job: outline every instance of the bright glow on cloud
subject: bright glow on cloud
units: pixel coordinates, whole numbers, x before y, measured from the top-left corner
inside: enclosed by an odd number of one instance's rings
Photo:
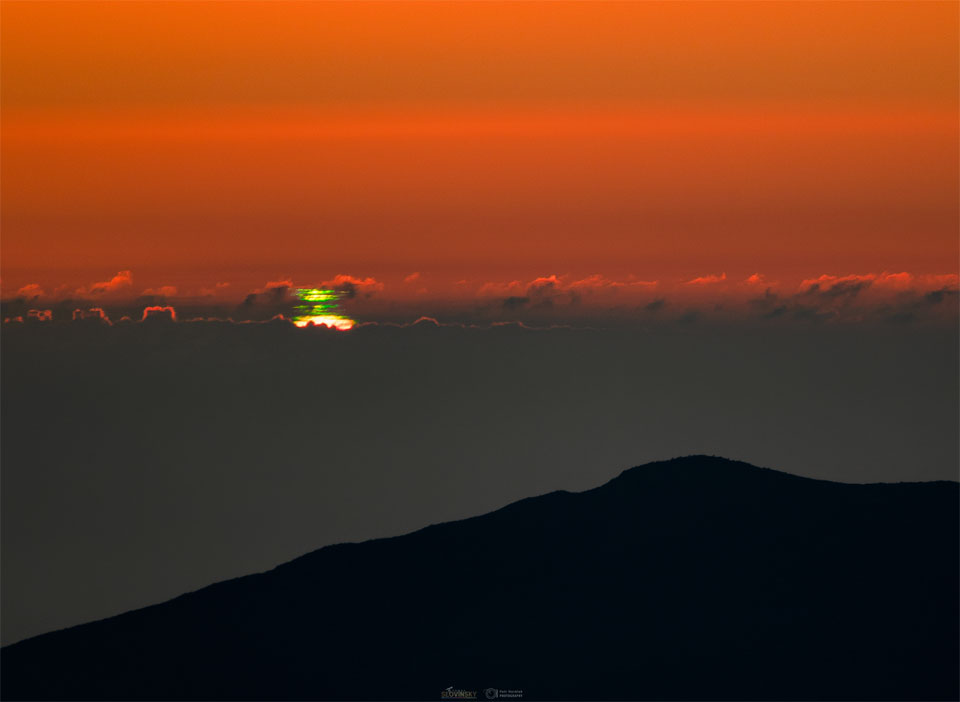
[[[355,322],[348,318],[340,316],[328,315],[319,315],[315,316],[297,317],[294,321],[295,326],[303,328],[311,325],[318,326],[325,326],[343,331],[349,330],[355,326]]]
[[[43,297],[45,294],[43,288],[37,284],[28,284],[18,289],[16,293],[18,297],[29,298]]]
[[[176,315],[175,308],[171,306],[149,306],[144,308],[141,321],[145,321],[149,318],[157,318],[168,319],[171,321],[176,321]]]
[[[108,281],[100,282],[92,284],[89,288],[83,287],[79,288],[75,291],[75,295],[84,296],[90,295],[94,296],[111,295],[124,292],[132,286],[132,274],[130,270],[125,270],[119,272]]]
[[[47,321],[52,321],[52,310],[48,309],[40,310],[32,309],[28,311],[27,318],[42,322]]]
[[[687,281],[686,285],[705,285],[719,283],[726,280],[726,273],[722,273],[720,276],[713,274],[697,277],[691,280]]]

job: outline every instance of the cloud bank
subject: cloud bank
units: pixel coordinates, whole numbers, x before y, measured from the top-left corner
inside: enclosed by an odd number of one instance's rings
[[[339,274],[318,282],[278,278],[246,292],[220,280],[194,290],[166,284],[136,291],[132,271],[124,270],[107,280],[73,289],[61,284],[51,293],[40,283],[24,284],[2,301],[2,318],[6,323],[86,321],[144,321],[159,314],[173,321],[222,320],[236,322],[288,321],[297,317],[299,289],[325,289],[336,293],[339,314],[357,324],[406,324],[424,317],[455,325],[487,325],[515,323],[531,327],[696,324],[880,323],[884,324],[953,323],[957,313],[957,292],[960,282],[957,274],[914,274],[909,272],[825,273],[800,279],[794,283],[781,283],[758,272],[741,279],[714,272],[688,278],[650,280],[631,276],[616,278],[598,274],[581,277],[552,274],[527,279],[439,282],[418,271],[389,283],[370,276]]]

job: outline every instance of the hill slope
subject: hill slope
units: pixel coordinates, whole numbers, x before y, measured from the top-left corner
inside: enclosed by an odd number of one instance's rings
[[[405,536],[323,548],[268,572],[221,583],[152,607],[27,640],[1,650],[3,699],[439,699],[442,689],[523,689],[525,699],[950,699],[958,697],[958,484],[944,483],[850,485],[812,480],[702,455],[639,467],[584,493],[558,492],[524,500],[484,516],[430,527]]]

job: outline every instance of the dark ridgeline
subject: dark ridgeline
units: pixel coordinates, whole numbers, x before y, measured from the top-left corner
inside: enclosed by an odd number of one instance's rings
[[[2,650],[2,699],[439,699],[442,689],[522,688],[526,699],[958,699],[958,484],[949,482],[854,485],[813,480],[702,455],[633,468],[601,487],[581,493],[557,492],[520,501],[485,516],[434,526],[401,537],[325,547],[268,572],[220,583],[161,604],[17,643]]]

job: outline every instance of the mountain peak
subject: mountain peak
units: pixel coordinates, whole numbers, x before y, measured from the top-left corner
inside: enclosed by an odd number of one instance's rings
[[[713,489],[720,483],[729,486],[758,487],[784,481],[792,483],[799,481],[817,482],[812,479],[717,456],[705,455],[689,455],[645,464],[626,469],[601,488],[622,490],[645,486],[651,489],[683,489],[699,491]]]
[[[450,684],[466,690],[523,689],[524,699],[956,699],[958,692],[958,484],[850,485],[807,479],[713,456],[690,456],[631,468],[602,486],[579,493],[558,492],[521,501],[481,517],[437,525],[400,537],[323,548],[269,572],[221,583],[153,607],[30,639],[2,649],[2,696],[7,699],[432,699]]]

